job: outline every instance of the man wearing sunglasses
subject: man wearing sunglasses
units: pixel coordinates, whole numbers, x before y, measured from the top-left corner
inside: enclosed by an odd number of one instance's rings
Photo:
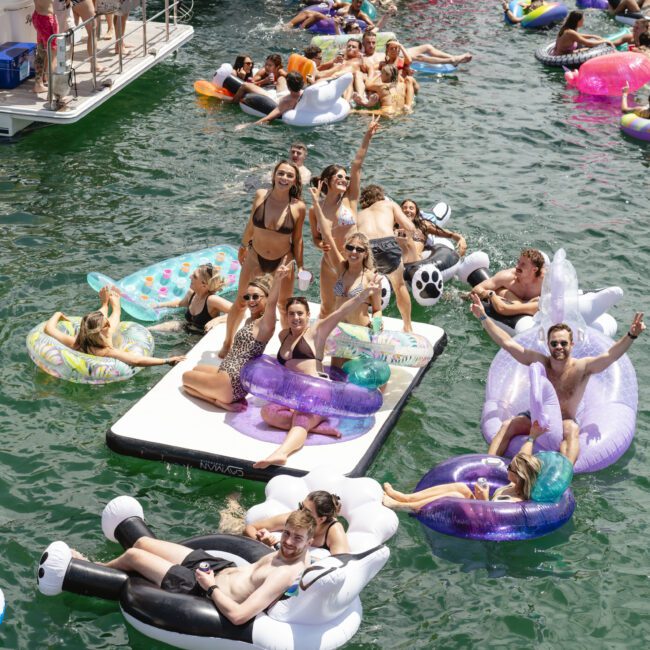
[[[604,353],[594,357],[573,358],[571,354],[574,345],[572,329],[563,322],[550,327],[547,333],[549,356],[523,347],[486,315],[485,307],[477,295],[472,295],[471,311],[495,343],[513,356],[516,361],[528,366],[535,362],[543,363],[547,377],[557,392],[563,420],[563,439],[559,451],[575,464],[579,454],[579,427],[576,421],[576,413],[585,391],[590,376],[603,371],[625,354],[632,344],[645,329],[642,312],[636,313],[628,332]],[[525,413],[510,419],[501,443],[507,446],[513,436],[530,434],[531,418]]]

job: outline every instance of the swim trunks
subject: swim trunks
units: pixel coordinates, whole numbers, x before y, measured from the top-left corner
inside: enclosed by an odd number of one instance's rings
[[[35,12],[32,15],[32,23],[36,31],[37,39],[37,43],[46,48],[48,40],[51,35],[58,33],[59,29],[57,18],[53,15],[42,15]],[[52,42],[52,49],[56,50],[56,38]]]
[[[180,564],[174,565],[170,568],[161,581],[161,588],[172,593],[178,593],[201,596],[205,596],[206,592],[198,583],[195,576],[195,571],[199,566],[201,562],[207,562],[215,575],[227,568],[235,567],[235,563],[214,556],[209,554],[203,549],[198,549],[191,552]]]
[[[394,236],[387,237],[370,240],[370,244],[373,254],[377,271],[382,274],[387,275],[399,268],[402,260],[402,252]]]

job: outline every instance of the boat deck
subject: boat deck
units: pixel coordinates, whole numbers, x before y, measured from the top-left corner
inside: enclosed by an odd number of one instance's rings
[[[14,89],[0,89],[0,136],[11,136],[32,122],[46,122],[60,124],[70,124],[79,120],[131,82],[172,53],[193,37],[193,27],[184,24],[170,25],[169,41],[166,37],[166,27],[164,22],[150,22],[146,23],[147,51],[145,56],[141,21],[127,21],[125,44],[131,51],[123,56],[123,70],[119,73],[119,57],[114,54],[114,44],[103,40],[97,40],[97,53],[98,68],[105,68],[97,73],[97,87],[94,86],[90,62],[75,64],[77,97],[71,89],[71,95],[64,100],[63,105],[55,110],[48,109],[47,92],[36,94],[34,90],[34,78],[30,78]],[[85,29],[82,40],[75,44],[75,61],[81,61],[87,57]]]

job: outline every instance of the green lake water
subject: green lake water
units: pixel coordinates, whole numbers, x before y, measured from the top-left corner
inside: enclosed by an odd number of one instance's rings
[[[278,32],[274,27],[294,10],[276,1],[206,2],[195,2],[195,37],[178,55],[155,68],[75,126],[37,128],[0,145],[0,342],[2,369],[0,400],[0,583],[8,602],[0,634],[1,648],[161,648],[126,625],[115,603],[65,594],[51,599],[37,593],[35,571],[40,552],[53,540],[62,539],[93,557],[106,560],[119,549],[102,537],[99,515],[106,501],[122,493],[141,499],[149,524],[162,537],[178,539],[218,529],[222,499],[234,491],[246,508],[263,499],[264,484],[113,454],[104,443],[105,430],[160,379],[165,369],[147,369],[128,382],[99,387],[69,384],[38,371],[25,352],[25,334],[56,309],[82,315],[98,303],[84,279],[89,270],[120,278],[147,263],[220,242],[237,243],[250,209],[249,185],[282,156],[297,136],[309,145],[308,165],[314,172],[333,162],[351,161],[368,119],[353,114],[342,124],[299,132],[280,124],[233,133],[234,125],[249,119],[238,108],[198,102],[191,85],[243,50],[260,62],[271,50],[286,55],[309,42],[306,34]],[[384,123],[368,154],[363,180],[381,183],[395,199],[413,198],[426,207],[443,198],[453,207],[452,227],[466,235],[470,250],[488,251],[494,270],[513,263],[522,247],[535,246],[550,253],[564,246],[585,288],[620,284],[626,296],[613,311],[623,334],[635,310],[647,306],[649,147],[619,134],[617,102],[589,100],[566,88],[561,71],[544,69],[533,58],[533,50],[553,36],[504,27],[498,2],[404,2],[391,26],[407,44],[430,41],[445,50],[473,52],[475,60],[454,78],[424,78],[414,115]],[[631,350],[641,389],[636,438],[629,451],[613,467],[573,480],[577,506],[572,522],[545,538],[519,543],[480,543],[433,535],[412,518],[401,516],[388,564],[363,593],[364,621],[348,648],[646,648],[650,634],[650,587],[647,546],[650,512],[647,340],[641,337]],[[415,305],[414,318],[443,326],[450,343],[413,394],[368,475],[409,490],[432,465],[451,456],[485,449],[479,426],[487,370],[496,350],[459,296],[464,287],[451,282],[445,300],[429,311]],[[182,354],[195,340],[182,334],[157,339],[158,355]],[[605,14],[589,13],[585,30],[606,35],[618,28]],[[317,269],[318,256],[308,243],[306,266]]]

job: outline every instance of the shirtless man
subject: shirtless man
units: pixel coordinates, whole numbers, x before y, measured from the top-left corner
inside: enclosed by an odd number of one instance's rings
[[[330,67],[322,66],[315,72],[315,80],[335,79],[350,71],[354,76],[363,68],[365,68],[361,54],[361,42],[356,38],[352,38],[347,41],[344,56],[340,61],[340,55],[334,59],[334,64]],[[350,100],[354,89],[352,83],[345,91],[343,96],[346,100]]]
[[[404,270],[401,250],[394,234],[393,227],[394,223],[399,224],[400,228],[412,235],[415,231],[415,226],[404,214],[399,206],[391,200],[385,198],[383,190],[379,185],[369,185],[362,190],[360,197],[360,204],[362,209],[357,215],[357,230],[366,235],[370,241],[377,271],[387,276],[391,284],[396,297],[397,306],[399,310],[404,324],[403,328],[405,332],[412,332],[411,317],[411,299],[404,280]]]
[[[245,623],[273,604],[295,581],[310,564],[308,550],[317,524],[309,510],[299,510],[291,513],[287,520],[281,537],[279,550],[264,556],[253,564],[241,566],[211,555],[202,550],[194,550],[186,546],[149,537],[140,537],[131,548],[117,558],[105,564],[105,566],[127,572],[137,572],[163,589],[171,592],[201,596],[211,599],[221,614],[236,626]],[[206,572],[197,568],[201,562],[209,562],[211,570]],[[78,552],[73,551],[73,557],[85,560]]]
[[[286,86],[288,93],[279,98],[276,107],[265,116],[254,122],[241,124],[235,127],[235,131],[239,131],[253,126],[269,122],[281,117],[284,113],[295,108],[301,98],[304,82],[302,76],[297,72],[289,72],[286,78]],[[233,102],[243,88],[247,88],[249,91],[256,86],[247,82],[242,85],[233,98]],[[265,92],[258,89],[253,91],[254,93]]]
[[[299,170],[303,187],[305,187],[309,185],[312,175],[310,170],[305,166],[305,162],[308,152],[306,145],[301,142],[293,142],[290,147],[290,159],[296,166]]]
[[[392,117],[412,110],[414,94],[411,78],[401,79],[397,67],[391,64],[383,66],[376,78],[370,78],[365,82],[366,98],[357,92],[352,93],[352,98],[358,107],[373,108],[378,102],[381,108],[371,111],[375,114]]]
[[[562,323],[551,326],[546,334],[550,356],[525,348],[514,340],[495,323],[486,316],[484,307],[477,295],[473,296],[472,313],[478,318],[489,335],[498,345],[510,354],[521,364],[530,365],[535,362],[541,362],[545,368],[547,377],[556,390],[563,420],[563,439],[559,451],[575,464],[579,454],[579,427],[575,419],[579,404],[584,394],[590,376],[605,370],[628,350],[634,341],[645,328],[642,312],[636,313],[628,332],[606,352],[595,357],[572,358],[571,353],[574,344],[572,331],[568,325]],[[513,436],[530,434],[531,418],[526,414],[520,414],[504,422],[488,449],[488,454],[501,455],[505,452]]]
[[[538,310],[538,305],[545,271],[544,266],[545,262],[542,254],[537,249],[526,249],[521,252],[516,267],[503,270],[475,286],[470,294],[490,303],[495,312],[503,316],[526,315],[534,315]]]

